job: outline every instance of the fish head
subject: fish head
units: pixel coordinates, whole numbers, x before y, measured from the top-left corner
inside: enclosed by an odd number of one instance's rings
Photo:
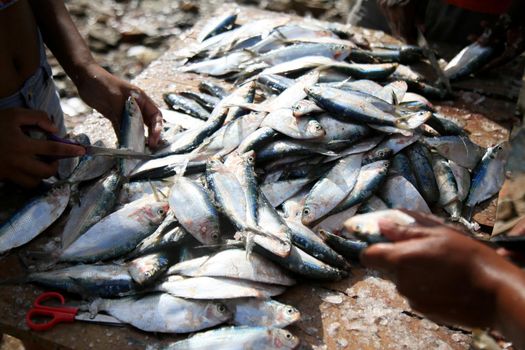
[[[218,302],[212,302],[207,305],[205,313],[208,318],[223,321],[229,320],[233,316],[232,312],[228,309],[224,303]]]
[[[299,310],[294,307],[290,305],[279,305],[277,312],[277,318],[279,323],[282,323],[291,324],[300,320],[301,314]]]
[[[394,152],[390,147],[386,146],[380,146],[382,147],[377,147],[366,153],[363,157],[363,161],[373,162],[381,160],[385,160],[389,159],[393,156]]]
[[[144,217],[153,225],[160,225],[164,219],[169,210],[169,205],[168,201],[164,201],[154,202],[144,208],[143,213]]]
[[[314,119],[307,121],[306,129],[306,133],[311,136],[315,138],[317,138],[322,137],[326,135],[326,131],[318,121]]]
[[[294,116],[297,117],[304,115],[306,113],[307,109],[309,106],[308,102],[305,101],[307,100],[303,100],[296,102],[292,107],[292,111]]]
[[[505,163],[510,153],[510,144],[507,140],[489,149],[487,152],[488,157],[492,159],[496,159]]]
[[[274,328],[267,331],[272,333],[272,336],[274,349],[292,349],[296,348],[299,344],[299,339],[287,330],[283,329]]]
[[[350,233],[354,233],[360,235],[379,235],[380,233],[378,222],[366,214],[358,215],[351,218],[347,220],[344,224],[345,229]]]
[[[350,50],[351,50],[350,46],[342,44],[335,44],[332,46],[333,58],[336,60],[341,61],[345,59],[350,54]]]
[[[256,165],[255,164],[256,158],[256,154],[254,150],[249,150],[251,151],[246,152],[241,155],[241,157],[246,164],[252,166]]]
[[[318,207],[316,203],[307,203],[309,204],[305,204],[304,208],[302,210],[301,216],[301,220],[302,224],[307,226],[314,222],[316,219],[316,214],[318,210]]]

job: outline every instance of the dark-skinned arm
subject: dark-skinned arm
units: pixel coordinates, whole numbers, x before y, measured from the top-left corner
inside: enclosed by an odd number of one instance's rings
[[[29,0],[34,14],[45,42],[77,87],[81,98],[89,105],[96,109],[112,122],[115,130],[119,130],[119,124],[125,101],[132,91],[137,91],[137,101],[142,111],[145,123],[149,130],[149,137],[148,142],[151,147],[155,147],[159,141],[162,119],[160,112],[151,99],[139,88],[111,74],[96,63],[89,49],[72,20],[62,0]]]
[[[417,45],[417,27],[423,28],[426,8],[428,4],[428,0],[377,0],[379,6],[387,20],[393,36],[410,44]]]
[[[436,322],[482,328],[489,327],[498,330],[519,348],[525,349],[525,273],[488,246],[472,239],[453,227],[444,225],[442,221],[434,217],[415,213],[408,213],[416,218],[418,224],[409,226],[400,226],[387,221],[380,222],[381,233],[393,243],[375,244],[362,253],[362,263],[368,267],[385,271],[395,283],[400,293],[408,299],[412,307]]]

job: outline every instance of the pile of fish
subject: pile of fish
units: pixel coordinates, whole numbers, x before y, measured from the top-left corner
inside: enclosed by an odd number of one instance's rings
[[[21,280],[95,299],[88,308],[105,313],[146,332],[191,333],[225,324],[233,326],[211,330],[172,344],[167,349],[210,349],[218,347],[236,349],[293,349],[299,340],[283,328],[300,319],[299,310],[271,299],[295,284],[297,279],[337,280],[347,276],[351,264],[377,235],[377,217],[372,214],[390,208],[445,213],[453,220],[469,223],[474,207],[497,193],[502,184],[508,147],[507,143],[484,149],[471,142],[461,127],[437,113],[427,99],[413,91],[439,97],[442,93],[404,65],[423,58],[420,48],[371,45],[345,27],[279,19],[259,20],[238,27],[235,12],[220,18],[201,33],[202,41],[185,52],[187,62],[177,70],[219,77],[223,80],[202,78],[198,91],[166,92],[165,101],[174,111],[166,111],[162,147],[153,151],[154,159],[145,161],[84,156],[68,179],[57,182],[52,189],[35,198],[0,227],[0,254],[29,242],[64,214],[70,204],[62,236],[62,249],[52,257],[53,269],[30,273]],[[130,96],[121,122],[120,147],[146,153],[142,115],[135,101]],[[400,211],[394,216],[406,220]]]

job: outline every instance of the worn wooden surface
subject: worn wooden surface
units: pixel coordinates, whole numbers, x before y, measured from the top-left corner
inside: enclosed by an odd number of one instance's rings
[[[303,349],[469,349],[470,334],[459,329],[440,326],[413,313],[405,300],[398,295],[393,284],[383,279],[379,275],[356,266],[351,277],[339,282],[322,284],[305,281],[287,291],[277,299],[295,306],[302,312],[302,320],[288,329],[300,338]],[[112,327],[81,323],[61,325],[47,332],[30,332],[25,324],[24,316],[32,301],[42,290],[34,286],[19,285],[15,286],[0,286],[0,330],[26,340],[31,340],[46,349],[143,349],[148,345],[164,344],[182,338],[175,335],[148,334],[128,327]],[[508,137],[507,128],[511,125],[513,105],[507,101],[468,92],[462,93],[456,101],[443,101],[436,103],[439,111],[461,123],[471,133],[473,140],[483,146],[490,146]],[[150,95],[159,105],[163,106],[162,95],[165,91],[195,90],[201,77],[195,74],[177,72],[174,68],[178,59],[177,52],[194,41],[195,32],[190,32],[133,81]],[[27,246],[15,250],[0,260],[0,279],[23,275],[24,271],[19,256],[26,258],[31,251],[42,251],[43,246],[52,251],[54,246],[58,247],[58,241],[52,239],[61,232],[64,222],[64,216],[47,231]],[[107,134],[109,123],[93,115],[76,130],[93,135],[92,139],[114,137]],[[238,22],[283,15],[243,7]],[[4,203],[4,215],[22,203],[27,194],[7,189],[12,192]],[[493,221],[495,208],[491,204],[481,217],[489,227]],[[365,35],[382,40],[391,40],[384,35],[366,30]],[[196,33],[202,27],[203,21],[194,27]],[[44,259],[53,260],[52,253]]]

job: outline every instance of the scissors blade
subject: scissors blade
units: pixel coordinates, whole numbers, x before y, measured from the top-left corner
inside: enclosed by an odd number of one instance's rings
[[[433,69],[438,76],[438,82],[441,82],[446,88],[447,92],[451,93],[452,91],[450,80],[445,74],[443,70],[438,63],[436,56],[434,52],[430,47],[425,37],[420,29],[417,29],[418,35],[418,45],[423,48],[424,54],[428,59]]]
[[[118,158],[137,159],[142,159],[147,160],[155,158],[155,156],[134,151],[125,149],[120,149],[101,147],[88,145],[90,146],[84,146],[85,150],[86,148],[86,153],[95,156],[109,156]]]
[[[102,314],[98,314],[94,316],[87,312],[83,312],[85,313],[80,313],[75,316],[75,320],[103,324],[119,326],[121,326],[125,325],[123,322],[111,316]]]

